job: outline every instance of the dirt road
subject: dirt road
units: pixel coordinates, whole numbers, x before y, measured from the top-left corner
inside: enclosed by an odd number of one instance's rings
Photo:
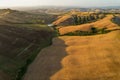
[[[23,80],[119,80],[120,78],[120,35],[119,37],[120,31],[114,31],[112,32],[107,34],[91,36],[70,36],[66,36],[55,38],[53,40],[53,45],[42,50],[39,54],[35,60],[30,66],[28,69],[27,73],[25,75]]]

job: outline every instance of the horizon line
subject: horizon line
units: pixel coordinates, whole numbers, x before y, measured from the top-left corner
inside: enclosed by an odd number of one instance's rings
[[[65,5],[67,6],[59,5],[60,6],[56,5],[35,5],[37,6],[33,5],[35,6],[0,6],[0,8],[30,8],[33,7],[33,8],[37,7],[35,8],[40,7],[63,7],[67,8],[65,7],[72,8],[72,7],[75,8],[101,8],[114,7],[120,7],[119,5],[107,6],[73,6]]]

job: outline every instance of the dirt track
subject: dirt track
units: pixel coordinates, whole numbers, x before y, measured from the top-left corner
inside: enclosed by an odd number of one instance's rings
[[[28,69],[27,73],[25,75],[23,80],[119,80],[120,78],[120,45],[120,35],[119,37],[120,31],[114,31],[112,32],[107,34],[94,36],[88,36],[84,37],[76,36],[66,36],[55,38],[53,40],[53,45],[42,50],[39,54],[35,60],[30,66]]]

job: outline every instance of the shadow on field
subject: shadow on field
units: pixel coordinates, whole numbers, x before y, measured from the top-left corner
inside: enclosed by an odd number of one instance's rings
[[[50,80],[50,77],[60,70],[62,68],[61,64],[61,60],[67,55],[66,50],[65,51],[66,46],[63,40],[62,40],[58,38],[54,38],[53,40],[53,44],[49,47],[43,49],[38,55],[34,61],[29,67],[26,74],[25,75],[23,80]]]
[[[114,18],[112,20],[115,24],[120,25],[120,16],[114,16]]]

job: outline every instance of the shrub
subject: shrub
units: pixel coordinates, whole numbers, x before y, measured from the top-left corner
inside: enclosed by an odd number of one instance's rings
[[[98,32],[98,29],[94,27],[91,27],[91,31],[90,29],[91,33],[93,33],[94,34]]]

